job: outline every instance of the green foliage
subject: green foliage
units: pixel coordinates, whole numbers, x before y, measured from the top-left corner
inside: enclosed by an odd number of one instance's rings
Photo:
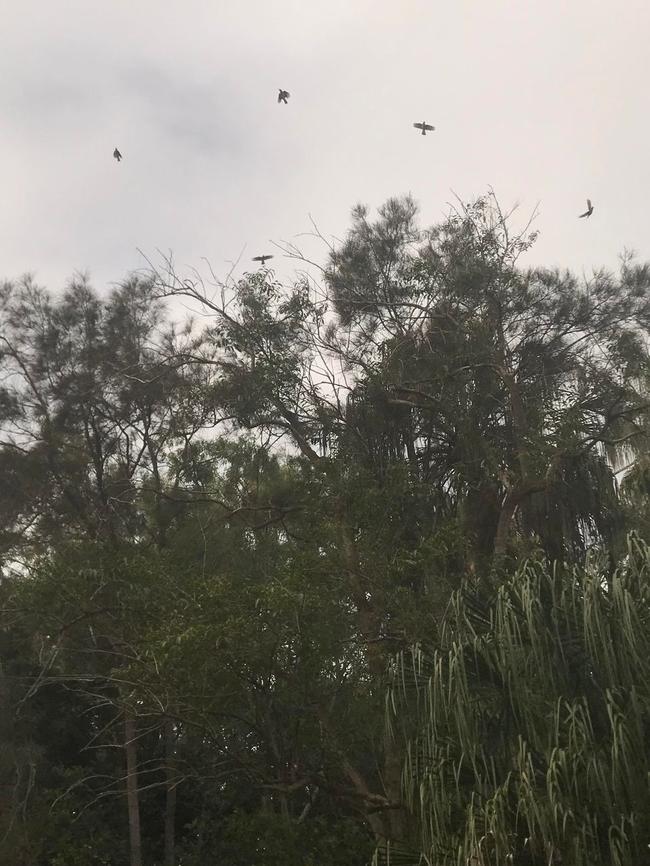
[[[644,700],[598,643],[608,627],[611,647],[620,646],[614,623],[637,609],[624,537],[631,526],[647,534],[647,393],[650,270],[626,259],[618,276],[598,272],[584,282],[557,271],[519,266],[535,234],[516,234],[492,195],[452,212],[438,227],[420,229],[412,199],[391,199],[373,222],[364,208],[355,209],[349,234],[331,254],[321,287],[303,278],[284,288],[265,269],[214,291],[172,273],[130,280],[104,298],[78,279],[57,299],[26,279],[0,289],[0,545],[3,604],[2,782],[13,795],[3,823],[15,863],[127,863],[129,852],[125,753],[133,759],[145,866],[164,860],[165,814],[171,813],[176,857],[184,863],[287,863],[302,866],[366,862],[370,840],[388,840],[392,863],[413,839],[430,851],[440,828],[430,826],[433,802],[452,847],[467,835],[466,854],[488,860],[488,829],[511,817],[516,772],[532,760],[531,794],[521,805],[514,841],[521,863],[541,838],[561,848],[559,826],[582,834],[587,819],[572,796],[587,796],[583,776],[595,771],[582,754],[572,771],[565,754],[585,718],[604,742],[633,721],[626,708]],[[394,656],[415,643],[438,646],[435,662],[448,687],[427,718],[426,655],[412,657],[413,677],[392,693],[394,739],[383,728],[384,697]],[[164,295],[198,303],[207,325],[177,327],[166,318]],[[618,792],[600,810],[597,832],[640,809]],[[588,745],[598,773],[625,773],[626,741],[616,740],[618,765],[602,763],[595,740]],[[589,550],[607,551],[603,586],[580,571]],[[449,729],[445,740],[414,749],[429,724]],[[400,787],[404,756],[413,779],[410,815]],[[620,496],[614,469],[633,462]],[[596,684],[594,671],[613,664],[606,687]],[[546,575],[541,561],[564,563]],[[631,727],[630,742],[640,749],[639,730]],[[613,603],[631,597],[626,614]]]
[[[226,862],[235,866],[276,866],[280,863],[290,866],[366,866],[372,854],[372,838],[355,822],[347,819],[329,820],[322,817],[298,824],[278,819],[277,815],[261,812],[251,815],[237,810],[219,824],[211,824],[202,833],[200,826],[193,827],[200,841],[196,843],[197,853],[193,854],[191,846],[182,861],[189,866],[213,866]]]
[[[389,724],[403,728],[410,740],[404,774],[406,799],[417,821],[415,836],[428,863],[460,865],[473,859],[482,864],[560,862],[575,865],[648,863],[650,796],[647,732],[650,728],[650,582],[650,548],[631,537],[626,558],[608,581],[598,557],[590,559],[586,567],[566,571],[531,560],[488,601],[475,598],[468,587],[455,594],[440,647],[404,654],[396,666],[390,702]]]

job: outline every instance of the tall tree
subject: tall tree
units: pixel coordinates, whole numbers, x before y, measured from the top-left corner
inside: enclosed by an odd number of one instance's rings
[[[102,302],[83,279],[74,281],[58,302],[28,279],[19,284],[5,284],[0,295],[0,362],[6,383],[2,392],[2,446],[0,464],[8,480],[1,506],[6,513],[5,556],[15,563],[21,555],[56,548],[74,539],[112,545],[117,556],[124,542],[165,545],[168,528],[183,501],[179,476],[169,471],[171,456],[176,449],[188,450],[196,433],[213,422],[198,396],[205,383],[201,369],[192,370],[179,359],[176,351],[180,341],[187,352],[198,347],[189,330],[180,335],[166,323],[162,306],[153,298],[149,282],[131,279]],[[137,720],[127,718],[124,743],[128,759],[127,789],[135,866],[139,864],[137,816],[137,738],[126,734],[130,724],[137,731]],[[104,633],[111,652],[118,656],[123,650],[119,628]],[[86,651],[104,653],[90,642]],[[171,804],[176,792],[169,788]],[[172,844],[170,816],[168,838]],[[107,606],[120,607],[114,599]]]
[[[289,440],[310,481],[311,495],[305,507],[323,537],[311,540],[331,574],[345,577],[340,589],[353,615],[352,633],[363,649],[356,661],[369,695],[380,696],[390,654],[426,633],[434,633],[454,588],[468,571],[486,581],[538,546],[551,557],[578,561],[591,546],[605,540],[614,551],[622,539],[623,515],[616,489],[612,459],[626,450],[643,447],[647,399],[641,376],[647,365],[646,340],[650,313],[648,269],[627,262],[617,279],[603,271],[582,285],[570,275],[550,270],[521,268],[518,261],[535,236],[511,233],[509,218],[490,195],[451,214],[440,226],[423,232],[416,226],[416,207],[410,199],[388,201],[373,224],[364,208],[356,208],[348,238],[331,254],[321,287],[302,280],[286,291],[268,271],[247,275],[238,283],[210,294],[204,284],[180,278],[171,268],[154,276],[160,294],[192,299],[214,317],[205,337],[223,350],[208,361],[220,371],[214,397],[238,426]],[[403,833],[400,788],[401,755],[392,742],[382,742],[378,726],[372,736],[379,772],[368,772],[339,749],[349,791],[360,799],[377,834],[396,839]]]

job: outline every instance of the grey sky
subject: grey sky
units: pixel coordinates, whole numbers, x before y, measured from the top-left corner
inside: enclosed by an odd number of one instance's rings
[[[75,270],[88,270],[99,290],[144,263],[136,250],[172,249],[179,264],[198,265],[204,255],[221,276],[246,245],[238,272],[252,267],[251,256],[273,249],[268,240],[290,240],[309,229],[309,213],[326,235],[345,233],[351,206],[360,200],[375,208],[389,196],[410,191],[419,202],[425,224],[441,219],[454,190],[466,199],[493,186],[504,207],[519,201],[522,220],[540,200],[539,240],[528,261],[571,266],[578,271],[602,264],[612,267],[625,246],[650,259],[647,207],[650,179],[649,157],[650,7],[646,0],[389,0],[109,0],[0,0],[3,45],[0,54],[0,279],[33,270],[41,283],[58,290]],[[424,119],[437,130],[422,138],[411,123]],[[577,220],[589,195],[596,209],[590,220]],[[287,107],[275,102],[279,86],[292,92]],[[275,257],[280,275],[289,276],[292,265]],[[125,157],[119,165],[111,157],[116,145]]]

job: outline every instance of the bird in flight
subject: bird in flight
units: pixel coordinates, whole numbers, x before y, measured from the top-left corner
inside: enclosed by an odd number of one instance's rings
[[[269,254],[265,254],[267,255],[256,256],[252,258],[253,261],[257,261],[261,262],[262,267],[264,267],[266,260],[273,258],[273,255]]]
[[[426,135],[426,131],[434,131],[435,127],[425,122],[420,123],[415,123],[412,125],[416,128],[421,129],[422,135]]]
[[[579,218],[588,217],[590,217],[593,212],[594,209],[590,199],[587,199],[587,210],[586,212],[579,215]]]
[[[122,158],[122,156],[118,148],[115,148],[113,153],[113,157],[119,162]]]
[[[290,96],[289,92],[280,88],[279,90],[278,97],[278,103],[283,102],[281,103],[287,104],[287,101]]]

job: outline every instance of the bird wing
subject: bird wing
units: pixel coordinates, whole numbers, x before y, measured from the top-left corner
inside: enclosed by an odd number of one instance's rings
[[[587,199],[587,205],[589,210],[593,209],[592,208],[592,204],[590,199]]]
[[[425,128],[426,124],[420,123],[413,123],[413,126],[416,128],[421,129]]]
[[[424,123],[424,128],[427,130],[431,131],[435,130],[435,127],[433,125],[425,124]]]

